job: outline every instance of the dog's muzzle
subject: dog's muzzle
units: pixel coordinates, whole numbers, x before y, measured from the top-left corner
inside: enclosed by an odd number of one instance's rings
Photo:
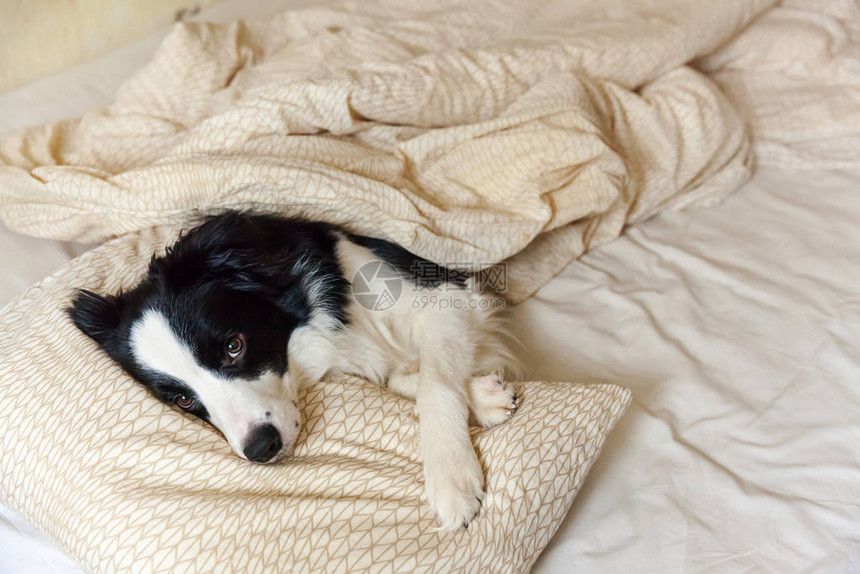
[[[254,429],[251,433],[243,448],[243,453],[248,460],[253,462],[262,463],[268,462],[280,452],[283,446],[283,442],[280,434],[277,428],[271,424],[262,424]]]

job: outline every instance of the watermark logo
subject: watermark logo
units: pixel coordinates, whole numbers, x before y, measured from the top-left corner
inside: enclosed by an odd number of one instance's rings
[[[352,281],[353,296],[358,304],[371,311],[384,311],[394,306],[401,296],[402,290],[402,280],[397,270],[385,262],[376,260],[364,264],[356,272]]]
[[[498,296],[507,292],[507,271],[505,263],[452,263],[441,265],[425,260],[416,260],[407,271],[399,271],[386,261],[374,260],[360,266],[352,278],[352,294],[357,303],[366,309],[373,311],[385,311],[395,306],[402,297],[404,289],[411,292],[403,303],[413,308],[460,309],[498,309],[504,300]],[[470,297],[469,294],[486,295],[486,297]]]
[[[507,292],[507,267],[504,262],[493,264],[482,264],[479,269],[481,281],[481,291],[493,291],[498,294],[503,294]]]

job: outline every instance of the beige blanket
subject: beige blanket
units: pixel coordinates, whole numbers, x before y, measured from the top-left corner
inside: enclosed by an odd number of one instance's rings
[[[81,118],[33,129],[0,142],[0,217],[11,229],[46,237],[90,242],[163,223],[184,223],[197,214],[233,207],[289,213],[346,224],[358,232],[385,236],[429,258],[446,263],[493,263],[508,259],[508,297],[519,302],[587,248],[615,238],[625,226],[667,208],[718,201],[750,177],[753,152],[760,164],[841,168],[860,165],[860,7],[852,0],[785,0],[772,11],[773,0],[530,0],[412,3],[376,0],[330,8],[305,9],[226,26],[180,23],[152,61],[119,91],[114,105]]]
[[[860,75],[857,64],[857,5],[848,0],[789,0],[738,35],[746,24],[774,3],[770,0],[664,0],[457,2],[441,0],[423,8],[378,0],[334,9],[308,9],[226,26],[179,24],[153,60],[121,89],[113,105],[83,118],[31,130],[0,142],[0,218],[13,229],[45,237],[93,242],[156,224],[184,222],[197,213],[235,207],[290,213],[346,224],[359,232],[385,236],[429,258],[446,263],[494,263],[508,258],[508,296],[521,301],[586,248],[615,238],[625,226],[669,207],[716,202],[750,177],[752,148],[737,107],[753,129],[758,160],[774,164],[847,166],[860,162]],[[684,64],[691,61],[718,81],[732,103],[702,74]]]
[[[157,224],[184,222],[193,213],[236,207],[291,213],[346,224],[359,232],[385,236],[440,263],[493,263],[509,258],[509,298],[520,301],[586,248],[617,236],[625,224],[645,218],[664,208],[715,201],[735,189],[750,176],[751,151],[743,122],[711,81],[684,64],[719,47],[773,2],[769,0],[497,1],[412,3],[377,1],[333,9],[313,8],[230,25],[179,24],[152,61],[120,90],[113,105],[82,118],[28,131],[0,143],[0,216],[12,229],[39,236],[92,242]]]

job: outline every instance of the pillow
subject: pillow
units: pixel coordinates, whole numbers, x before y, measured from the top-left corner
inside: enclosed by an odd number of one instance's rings
[[[515,384],[523,400],[512,421],[489,430],[473,429],[473,440],[485,470],[487,495],[480,515],[465,532],[437,533],[435,519],[422,499],[423,482],[417,444],[417,422],[411,402],[361,380],[325,381],[306,390],[300,402],[306,421],[293,458],[277,466],[252,465],[236,456],[212,427],[163,405],[130,378],[70,323],[63,312],[75,287],[111,292],[134,284],[143,273],[150,254],[175,239],[177,229],[160,228],[113,240],[73,261],[20,296],[2,311],[0,332],[0,497],[49,535],[90,572],[231,572],[482,571],[527,572],[557,529],[610,431],[630,401],[630,392],[617,386],[537,382]]]

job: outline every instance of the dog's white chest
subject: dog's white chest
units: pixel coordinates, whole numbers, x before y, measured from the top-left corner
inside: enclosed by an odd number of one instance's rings
[[[351,323],[343,332],[337,341],[338,353],[337,367],[341,372],[361,376],[379,384],[384,384],[393,372],[410,372],[418,369],[419,347],[415,335],[415,317],[403,317],[368,311],[353,314]]]

